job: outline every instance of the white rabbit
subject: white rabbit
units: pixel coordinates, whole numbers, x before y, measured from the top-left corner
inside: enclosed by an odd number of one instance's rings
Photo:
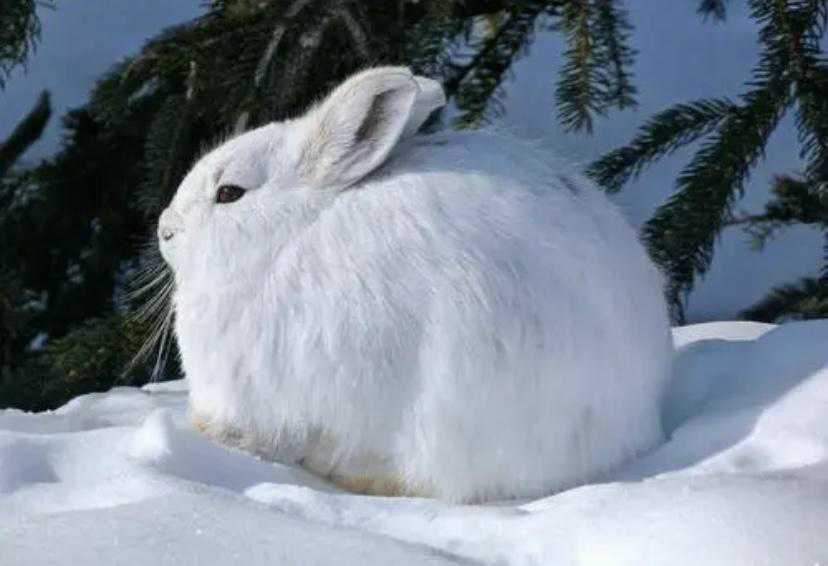
[[[373,493],[426,495],[459,502],[538,495],[583,482],[660,442],[659,405],[672,353],[661,279],[632,230],[601,192],[562,164],[508,137],[485,133],[412,134],[444,98],[440,86],[401,67],[367,70],[350,78],[319,105],[298,119],[270,124],[231,139],[202,158],[187,176],[159,222],[160,249],[175,273],[175,328],[189,385],[191,417],[205,433],[280,460],[299,463],[351,490]]]

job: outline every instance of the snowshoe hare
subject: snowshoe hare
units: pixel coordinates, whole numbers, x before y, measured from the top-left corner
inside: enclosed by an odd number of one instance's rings
[[[431,112],[445,103],[441,86],[404,68],[374,68],[353,76],[303,117],[262,127],[231,139],[202,158],[187,175],[159,222],[160,247],[175,276],[175,329],[190,390],[190,416],[205,434],[281,461],[296,462],[350,490],[368,493],[421,495],[465,502],[549,493],[585,481],[660,442],[659,402],[669,369],[671,345],[661,280],[633,231],[600,191],[561,163],[506,136],[478,132],[413,136]]]

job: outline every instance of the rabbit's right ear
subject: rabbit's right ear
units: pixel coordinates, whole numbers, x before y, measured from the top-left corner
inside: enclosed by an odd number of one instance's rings
[[[344,82],[318,107],[305,116],[301,122],[302,134],[299,157],[299,171],[301,176],[314,185],[327,187],[344,188],[368,174],[382,164],[403,135],[408,133],[408,125],[412,118],[418,119],[418,113],[414,113],[415,103],[421,90],[419,83],[408,69],[401,67],[381,67],[362,72]]]

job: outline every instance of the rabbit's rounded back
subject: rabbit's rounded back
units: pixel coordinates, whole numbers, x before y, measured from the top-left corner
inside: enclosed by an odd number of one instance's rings
[[[545,493],[588,480],[660,441],[659,406],[672,349],[660,278],[630,227],[602,193],[566,165],[509,136],[482,132],[410,137],[436,99],[432,84],[406,75],[413,92],[395,101],[384,87],[366,104],[380,107],[377,115],[325,124],[334,141],[317,137],[309,149],[306,140],[325,118],[317,113],[354,99],[360,76],[342,86],[349,99],[331,98],[298,122],[268,126],[220,149],[229,161],[267,169],[260,185],[233,203],[206,206],[220,183],[209,157],[190,181],[203,188],[203,211],[190,203],[183,185],[160,228],[177,229],[182,242],[161,247],[176,272],[176,331],[190,388],[191,412],[204,431],[283,460],[296,461],[347,486],[374,492],[423,494],[464,501]],[[272,165],[233,155],[251,142]],[[405,77],[405,69],[379,69],[368,77]],[[369,148],[329,150],[325,144],[357,144],[370,139]],[[376,125],[394,112],[404,114],[395,124]]]

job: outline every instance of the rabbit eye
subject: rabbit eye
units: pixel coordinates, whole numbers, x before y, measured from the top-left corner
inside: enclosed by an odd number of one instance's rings
[[[230,203],[238,200],[246,193],[245,189],[235,185],[221,185],[216,194],[216,203]]]

